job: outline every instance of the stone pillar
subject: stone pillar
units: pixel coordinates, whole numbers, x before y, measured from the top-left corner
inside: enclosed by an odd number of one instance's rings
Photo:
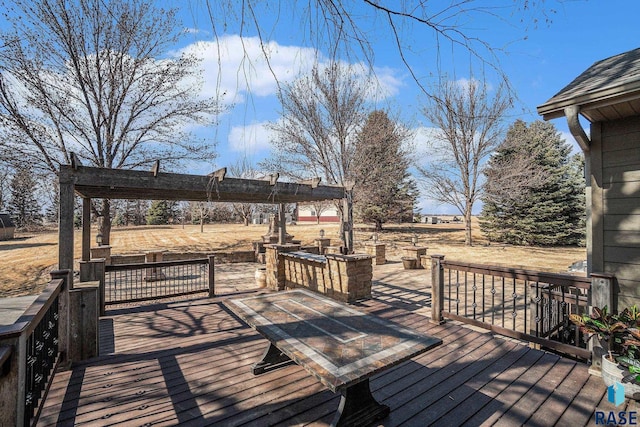
[[[382,265],[386,263],[386,245],[382,243],[369,243],[365,245],[365,249],[368,254],[374,257],[374,261],[375,265]]]
[[[111,265],[111,246],[107,245],[100,245],[102,246],[95,247],[90,249],[91,253],[91,259],[104,259],[106,265]]]
[[[300,250],[300,245],[287,244],[283,245],[273,244],[265,245],[266,253],[266,287],[271,290],[283,290],[285,286],[285,277],[284,262],[280,259],[279,254],[283,252],[294,252]]]
[[[325,294],[331,298],[341,301],[348,302],[353,302],[359,299],[370,298],[373,272],[372,261],[372,256],[360,254],[353,255],[327,254],[326,256],[327,262],[326,266],[327,272],[328,284],[325,288]]]
[[[145,269],[145,275],[144,280],[148,282],[157,281],[165,279],[166,277],[162,271],[162,269],[158,267],[154,267]],[[163,262],[163,251],[153,251],[145,253],[145,263]]]
[[[319,249],[319,254],[322,255],[325,253],[325,249],[330,246],[331,240],[332,239],[326,238],[316,238],[314,241],[318,247]]]
[[[408,246],[402,249],[403,253],[403,257],[412,258],[416,259],[416,268],[423,268],[421,261],[421,256],[426,255],[428,247]]]

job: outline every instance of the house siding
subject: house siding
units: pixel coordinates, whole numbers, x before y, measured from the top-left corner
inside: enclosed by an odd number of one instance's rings
[[[618,306],[623,307],[633,304],[640,304],[640,148],[640,116],[599,123],[592,127],[593,150],[592,155],[592,199],[598,199],[598,207],[594,209],[592,221],[594,244],[593,271],[602,271],[614,274],[618,281],[620,292],[618,298]],[[593,191],[594,180],[597,188]]]

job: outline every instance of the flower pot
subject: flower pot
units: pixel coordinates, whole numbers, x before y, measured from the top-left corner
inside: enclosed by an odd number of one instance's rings
[[[620,366],[617,362],[609,360],[608,354],[602,355],[602,364],[601,369],[603,381],[608,388],[616,382],[620,382],[624,385],[625,397],[640,401],[640,385],[634,383],[622,382],[623,377],[629,373],[627,370]]]
[[[259,288],[265,288],[266,286],[266,268],[257,268],[255,274],[256,286]]]
[[[417,259],[412,257],[403,257],[401,258],[402,260],[403,266],[405,270],[412,269],[416,269],[417,267]]]

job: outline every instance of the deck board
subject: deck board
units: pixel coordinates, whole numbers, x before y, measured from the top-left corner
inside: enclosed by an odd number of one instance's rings
[[[192,297],[153,304],[112,307],[101,321],[101,356],[75,365],[74,370],[57,373],[37,425],[122,425],[255,426],[329,425],[338,405],[340,396],[330,392],[299,366],[293,365],[254,377],[250,368],[260,357],[268,342],[224,307],[224,297],[208,298]],[[424,291],[381,286],[374,290],[375,298],[355,304],[356,308],[442,339],[443,345],[371,377],[371,389],[377,400],[391,407],[391,415],[378,424],[386,426],[411,425],[587,425],[592,422],[595,409],[607,410],[615,409],[606,399],[604,387],[600,379],[588,375],[586,365],[529,347],[515,340],[506,339],[453,322],[435,326],[423,314],[426,299]]]

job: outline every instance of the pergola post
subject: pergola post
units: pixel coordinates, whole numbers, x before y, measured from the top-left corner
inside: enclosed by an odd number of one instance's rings
[[[68,270],[73,271],[74,263],[74,226],[73,222],[74,208],[74,183],[69,169],[65,168],[61,168],[59,175],[60,206],[59,217],[59,261],[58,270]],[[73,289],[72,274],[68,285],[68,289]]]
[[[344,185],[345,191],[345,196],[343,199],[343,222],[342,226],[343,230],[343,238],[346,254],[353,254],[353,189],[354,185],[351,181]]]
[[[91,226],[90,222],[91,204],[91,198],[82,198],[82,261],[89,261],[91,257],[90,251],[91,239]]]
[[[281,203],[279,205],[279,228],[278,241],[279,245],[283,245],[286,244],[286,221],[285,208],[285,204]]]

